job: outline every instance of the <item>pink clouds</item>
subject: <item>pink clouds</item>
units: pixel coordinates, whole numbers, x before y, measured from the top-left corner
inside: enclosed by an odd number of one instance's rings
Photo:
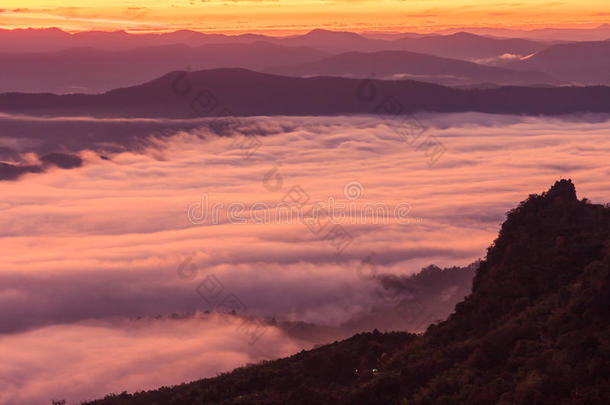
[[[29,174],[14,182],[0,182],[4,194],[0,207],[0,334],[3,361],[0,374],[8,376],[0,390],[3,403],[48,403],[53,396],[78,399],[184,381],[209,375],[256,360],[257,353],[238,330],[207,318],[130,322],[124,318],[215,309],[195,291],[206,276],[216,275],[229,293],[239,297],[249,315],[315,323],[331,328],[367,318],[375,308],[392,308],[397,302],[378,282],[357,276],[362,259],[375,252],[374,263],[379,274],[412,274],[431,262],[441,266],[466,265],[482,256],[496,235],[505,212],[532,193],[544,190],[560,177],[572,177],[580,195],[598,203],[608,201],[610,126],[605,117],[573,117],[567,120],[467,114],[421,116],[430,133],[442,141],[447,151],[432,169],[425,155],[402,143],[390,125],[373,117],[265,117],[240,119],[240,128],[231,128],[231,133],[256,133],[263,144],[247,159],[231,138],[213,135],[205,126],[149,141],[144,149],[120,149],[106,160],[88,149],[77,151],[85,165],[69,170],[54,168],[43,174]],[[205,192],[213,202],[276,205],[294,185],[302,187],[313,201],[345,200],[344,185],[355,181],[364,186],[358,203],[411,204],[409,224],[344,224],[354,240],[337,256],[332,245],[302,224],[191,224],[186,209]],[[275,348],[269,356],[283,356],[310,346],[271,326],[261,347]],[[192,256],[194,279],[180,278],[176,270],[187,256]],[[282,180],[273,187],[264,187],[263,178],[275,166]],[[390,314],[396,327],[408,327],[398,314]],[[437,297],[440,303],[451,294],[450,288]]]
[[[276,328],[268,326],[261,340],[265,351],[258,351],[247,342],[233,322],[216,315],[201,315],[190,319],[173,319],[100,322],[84,322],[68,325],[55,325],[15,335],[0,335],[0,355],[3,360],[0,366],[0,375],[7,377],[0,380],[0,402],[4,404],[48,404],[53,399],[66,399],[69,404],[86,399],[94,399],[112,392],[132,391],[155,388],[162,385],[177,384],[215,375],[263,359],[288,355],[300,350],[301,346],[295,343]]]

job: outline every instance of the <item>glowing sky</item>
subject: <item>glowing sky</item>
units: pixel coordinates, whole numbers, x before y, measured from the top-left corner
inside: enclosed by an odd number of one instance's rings
[[[0,4],[0,28],[48,27],[55,26],[68,31],[98,30],[159,31],[186,29],[231,33],[248,31],[281,34],[307,31],[313,28],[359,31],[413,31],[426,32],[452,27],[500,27],[525,28],[593,26],[608,22],[610,14],[607,10],[607,0],[573,0],[559,1],[537,0],[492,1],[454,0],[197,0],[93,0],[86,1],[70,0],[55,1],[43,0],[3,0]]]

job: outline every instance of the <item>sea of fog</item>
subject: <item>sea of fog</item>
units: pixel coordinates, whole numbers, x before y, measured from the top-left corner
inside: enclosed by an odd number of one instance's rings
[[[0,255],[0,404],[47,404],[53,399],[66,399],[69,404],[115,392],[150,389],[209,376],[264,359],[289,355],[313,347],[312,339],[298,338],[270,320],[303,322],[331,328],[392,301],[379,284],[379,274],[409,275],[432,263],[442,267],[465,266],[484,256],[507,212],[532,193],[544,192],[559,178],[572,178],[580,195],[600,204],[609,201],[610,122],[602,117],[540,118],[476,114],[418,115],[426,142],[434,142],[434,149],[404,134],[400,125],[374,116],[344,117],[259,117],[242,119],[227,137],[214,134],[206,125],[147,140],[146,146],[104,155],[86,148],[77,152],[84,161],[83,167],[28,174],[15,181],[0,181]],[[0,145],[19,145],[20,139],[0,138]]]

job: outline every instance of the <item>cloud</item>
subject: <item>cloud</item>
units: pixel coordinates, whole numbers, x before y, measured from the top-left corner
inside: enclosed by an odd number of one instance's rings
[[[0,137],[6,159],[18,157],[20,164],[35,164],[44,153],[78,154],[84,164],[67,170],[51,166],[45,173],[26,173],[15,181],[1,183],[4,197],[0,203],[0,337],[5,379],[1,403],[48,403],[51,395],[80,397],[180,382],[252,361],[253,355],[233,330],[214,325],[215,339],[207,331],[208,318],[175,320],[175,336],[164,319],[154,322],[145,317],[219,309],[229,300],[239,304],[239,314],[263,319],[275,316],[280,324],[268,334],[278,357],[312,345],[298,340],[281,322],[314,324],[324,340],[361,327],[407,325],[417,308],[409,299],[412,292],[397,295],[386,280],[400,281],[432,262],[442,267],[468,265],[480,257],[495,238],[505,213],[531,193],[543,191],[561,177],[573,178],[579,195],[598,203],[607,202],[610,125],[606,116],[582,115],[562,119],[474,114],[419,115],[426,132],[443,143],[446,151],[432,167],[426,153],[401,141],[394,123],[371,116],[339,117],[257,117],[244,119],[216,134],[206,123],[163,122],[49,121],[0,120],[11,136]],[[354,202],[357,218],[364,204],[382,202],[391,206],[404,202],[410,204],[409,224],[343,223],[353,240],[340,252],[326,232],[313,233],[304,223],[232,224],[227,221],[194,225],[187,216],[188,207],[206,194],[214,203],[277,204],[298,186],[314,201]],[[433,308],[446,310],[445,299],[459,294],[449,284],[432,295]],[[355,181],[364,187],[358,199],[348,200],[344,186]],[[363,262],[374,266],[378,278],[361,277]],[[248,150],[248,139],[239,134],[256,135],[256,150]],[[141,316],[149,320],[135,325],[124,319]],[[189,343],[176,354],[182,332]],[[220,294],[205,294],[212,280]],[[52,388],[61,377],[67,382],[56,392]],[[162,353],[142,361],[154,348]],[[163,363],[175,354],[166,366],[154,367],[151,362]]]
[[[510,60],[517,59],[521,58],[522,55],[513,54],[509,53],[506,53],[499,56],[499,59],[504,60]]]
[[[0,162],[0,180],[15,180],[24,174],[29,173],[38,173],[42,172],[42,168],[40,166],[32,165],[15,165],[8,163],[4,163]]]
[[[65,169],[69,169],[78,167],[82,166],[83,161],[79,156],[62,153],[53,153],[42,156],[40,159],[44,164],[49,165],[53,165]]]
[[[163,319],[121,320],[113,322],[85,322],[69,325],[56,325],[21,334],[0,336],[0,354],[3,360],[0,366],[0,402],[7,405],[28,404],[48,404],[53,399],[66,399],[68,403],[101,397],[111,392],[133,391],[186,382],[203,377],[207,377],[265,359],[288,355],[303,348],[289,339],[276,327],[267,326],[257,345],[250,344],[243,331],[240,321],[217,315],[200,314],[188,319]]]

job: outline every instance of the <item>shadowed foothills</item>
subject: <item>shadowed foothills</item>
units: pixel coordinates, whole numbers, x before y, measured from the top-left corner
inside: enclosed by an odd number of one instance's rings
[[[469,111],[506,114],[553,115],[588,112],[595,113],[610,113],[610,88],[603,86],[579,87],[503,87],[488,89],[459,89],[408,80],[390,81],[328,77],[298,78],[259,73],[243,69],[215,69],[196,72],[174,72],[142,85],[114,90],[98,95],[71,94],[66,95],[8,93],[0,94],[0,112],[16,114],[58,116],[181,118],[244,116],[370,114],[395,115],[420,111],[439,112],[464,112]],[[216,110],[220,103],[225,106],[223,111]],[[376,94],[383,95],[375,104]],[[396,111],[396,104],[400,104],[400,111]]]

